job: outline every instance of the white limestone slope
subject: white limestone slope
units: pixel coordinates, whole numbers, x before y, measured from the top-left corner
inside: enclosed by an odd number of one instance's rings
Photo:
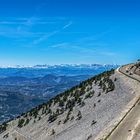
[[[115,90],[108,93],[107,94],[102,91],[98,86],[93,83],[92,88],[95,92],[94,96],[85,100],[85,106],[81,107],[79,106],[75,106],[72,112],[71,117],[74,116],[74,119],[67,121],[69,122],[63,123],[63,122],[66,117],[67,113],[66,111],[64,114],[58,116],[57,120],[51,123],[48,122],[48,116],[44,115],[43,115],[41,120],[37,121],[35,123],[31,120],[29,124],[24,127],[20,129],[16,127],[17,122],[18,120],[9,123],[12,125],[8,127],[8,130],[0,135],[0,140],[86,140],[93,139],[91,140],[103,138],[102,137],[104,132],[109,132],[106,130],[111,130],[112,126],[120,116],[128,107],[133,100],[137,97],[139,88],[140,87],[138,82],[133,80],[134,79],[129,78],[122,74],[117,71],[110,77],[114,82],[115,86]],[[76,118],[79,111],[81,111],[82,117],[79,121]],[[8,137],[6,138],[2,138],[6,135],[8,135]],[[97,123],[93,124],[93,119]],[[55,109],[55,105],[51,108]],[[52,134],[52,130],[56,131]],[[101,94],[99,97],[99,92],[101,92]],[[60,124],[57,123],[59,122]]]

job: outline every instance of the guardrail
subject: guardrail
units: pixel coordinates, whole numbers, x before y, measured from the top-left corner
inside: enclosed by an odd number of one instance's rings
[[[124,72],[120,70],[120,69],[123,67],[119,68],[119,72],[127,76],[128,77],[137,81],[140,82],[140,80],[139,80],[136,78],[127,74]]]

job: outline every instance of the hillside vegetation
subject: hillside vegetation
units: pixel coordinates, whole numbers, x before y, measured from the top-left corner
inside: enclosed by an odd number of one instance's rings
[[[38,106],[29,111],[30,112],[25,113],[11,121],[4,123],[0,126],[0,134],[1,132],[0,138],[8,140],[28,140],[29,138],[32,140],[50,140],[54,139],[59,140],[88,140],[95,137],[119,114],[126,105],[133,97],[133,95],[128,93],[133,91],[131,88],[124,85],[123,77],[121,76],[113,70],[107,71],[103,73],[91,78],[68,90],[60,94],[53,98],[48,102]],[[129,92],[125,91],[129,90]]]
[[[0,120],[0,124],[6,121],[14,118],[21,114],[21,113],[26,112],[39,105],[45,102],[45,103],[52,98],[61,93],[77,85],[81,82],[85,80],[106,70],[109,70],[118,66],[116,65],[105,65],[94,64],[90,65],[57,65],[53,66],[43,65],[39,65],[32,67],[24,67],[18,66],[14,68],[0,68]]]

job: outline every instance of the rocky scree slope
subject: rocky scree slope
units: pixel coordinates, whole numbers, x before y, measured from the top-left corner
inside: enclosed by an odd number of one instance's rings
[[[15,119],[4,123],[0,127],[0,140],[6,139],[7,140],[50,140],[87,140],[94,139],[101,131],[107,127],[110,122],[118,116],[125,107],[132,99],[134,97],[133,90],[130,85],[132,83],[128,79],[117,72],[113,70],[111,70],[98,75],[81,83],[81,84],[70,89],[61,94],[58,95],[45,104],[43,104],[33,109],[28,112],[23,114]]]

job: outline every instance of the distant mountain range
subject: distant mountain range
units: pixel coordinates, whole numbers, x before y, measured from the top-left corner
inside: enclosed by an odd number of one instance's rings
[[[37,64],[39,65],[28,66],[30,65],[12,65],[4,66],[0,66],[0,68],[57,68],[64,67],[62,68],[67,67],[82,68],[92,68],[95,67],[93,68],[98,67],[107,67],[112,66],[110,67],[114,66],[118,66],[118,64],[67,64],[53,65],[46,65],[48,64],[41,65]]]
[[[48,74],[58,75],[60,76],[65,75],[69,76],[80,75],[94,75],[98,74],[102,72],[110,69],[119,67],[119,65],[115,64],[116,65],[106,64],[103,65],[99,64],[89,64],[91,65],[85,64],[73,64],[71,65],[67,64],[64,64],[60,65],[52,65],[54,66],[48,65],[44,65],[26,66],[22,66],[18,65],[14,66],[0,66],[0,77],[18,76],[33,78],[34,77],[42,77]]]

